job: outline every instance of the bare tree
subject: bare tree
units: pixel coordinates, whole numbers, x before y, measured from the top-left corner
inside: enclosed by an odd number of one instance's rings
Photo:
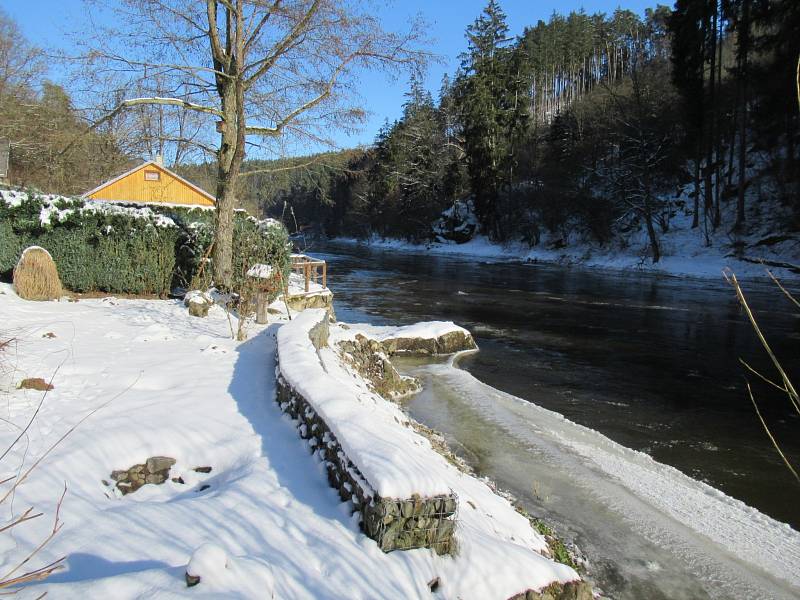
[[[22,34],[15,22],[0,8],[0,95],[23,96],[30,96],[34,86],[43,74],[46,68],[42,51],[29,43]]]
[[[228,287],[232,279],[232,223],[237,181],[248,144],[259,147],[289,135],[317,143],[328,141],[328,128],[352,128],[365,117],[355,94],[358,73],[365,68],[393,69],[416,66],[427,57],[418,47],[422,42],[420,21],[413,21],[404,34],[386,31],[366,2],[327,0],[122,0],[115,2],[96,0],[92,4],[117,14],[113,28],[96,27],[83,61],[83,74],[103,77],[105,90],[152,90],[137,97],[128,95],[99,114],[92,127],[98,127],[134,107],[158,106],[193,112],[204,117],[207,136],[213,121],[220,136],[216,145],[217,183],[216,239],[213,254],[215,284]],[[163,89],[171,89],[171,95],[160,95]]]

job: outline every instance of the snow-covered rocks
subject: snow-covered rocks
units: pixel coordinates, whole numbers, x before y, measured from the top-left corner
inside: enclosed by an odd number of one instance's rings
[[[269,279],[273,277],[274,271],[271,265],[264,264],[255,264],[249,268],[246,274],[249,277],[257,278],[262,279]]]
[[[218,579],[224,570],[228,568],[228,558],[224,550],[215,544],[208,543],[199,547],[192,555],[186,569],[186,581],[188,586],[191,587],[201,582],[203,578],[210,579]]]
[[[444,462],[443,458],[430,450],[430,443],[410,429],[408,420],[398,408],[379,397],[366,398],[356,390],[338,385],[327,373],[338,363],[338,357],[328,346],[328,314],[323,310],[307,310],[278,332],[279,367],[280,371],[278,400],[283,410],[298,420],[301,438],[308,439],[326,466],[329,481],[343,500],[352,502],[360,514],[363,529],[384,551],[428,547],[441,554],[452,552],[456,498],[446,481],[429,469],[432,463]],[[327,352],[330,366],[320,362],[317,352]]]
[[[173,458],[161,456],[155,456],[147,459],[144,463],[135,465],[126,470],[116,470],[111,473],[111,479],[116,482],[116,486],[120,493],[124,495],[134,492],[144,485],[149,484],[162,484],[169,478],[170,472],[170,468],[177,462]]]
[[[430,355],[451,354],[468,350],[476,350],[477,346],[469,331],[449,321],[432,321],[416,323],[412,325],[399,327],[389,326],[375,326],[367,324],[359,324],[349,325],[337,335],[337,341],[352,340],[360,334],[367,338],[379,342],[387,355],[401,354],[414,355]]]
[[[187,293],[184,298],[184,305],[188,307],[189,314],[196,317],[207,317],[210,308],[214,303],[213,297],[206,292],[196,290],[192,290]]]

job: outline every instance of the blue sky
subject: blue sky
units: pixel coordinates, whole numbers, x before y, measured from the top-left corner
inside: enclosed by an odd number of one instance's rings
[[[442,57],[442,64],[432,64],[428,70],[426,84],[436,97],[443,73],[453,74],[458,65],[458,55],[464,51],[466,44],[464,34],[466,27],[476,19],[488,0],[396,0],[380,8],[380,14],[387,27],[401,29],[414,16],[421,15],[428,24],[434,52]],[[69,49],[71,45],[67,34],[80,29],[84,7],[80,0],[2,0],[2,8],[15,20],[32,43],[47,48]],[[381,74],[367,73],[361,77],[361,92],[365,108],[370,112],[369,119],[359,134],[352,136],[342,134],[334,137],[341,148],[372,143],[378,130],[387,119],[391,121],[399,117],[408,83],[406,76],[393,80]],[[645,8],[653,7],[658,3],[639,0],[585,0],[579,1],[501,0],[501,5],[508,17],[507,21],[512,35],[520,34],[525,26],[533,25],[540,19],[546,20],[554,12],[565,13],[583,8],[588,13],[601,12],[612,13],[618,5],[643,15]]]

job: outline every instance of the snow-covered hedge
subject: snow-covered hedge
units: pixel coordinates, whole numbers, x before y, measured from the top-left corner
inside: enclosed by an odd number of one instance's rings
[[[124,293],[165,295],[174,287],[187,285],[196,273],[212,238],[214,211],[171,206],[150,206],[93,201],[14,190],[0,190],[0,275],[12,269],[25,247],[32,245],[43,246],[53,256],[65,287],[76,292],[101,291]],[[287,233],[281,225],[273,221],[257,221],[243,212],[236,212],[234,239],[234,276],[237,282],[246,275],[247,265],[254,262],[272,264],[288,272],[290,251]]]

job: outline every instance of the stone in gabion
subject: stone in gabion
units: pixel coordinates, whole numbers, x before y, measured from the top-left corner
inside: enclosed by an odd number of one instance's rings
[[[361,515],[361,527],[367,536],[375,540],[384,552],[417,548],[431,548],[439,554],[450,554],[454,548],[455,515],[458,499],[453,495],[425,498],[417,496],[407,499],[379,498],[370,488],[359,471],[346,456],[332,432],[306,401],[279,376],[276,400],[283,411],[298,421],[298,429],[301,437],[315,441],[311,446],[325,462],[329,484],[338,491],[343,501],[349,501],[359,508]]]

